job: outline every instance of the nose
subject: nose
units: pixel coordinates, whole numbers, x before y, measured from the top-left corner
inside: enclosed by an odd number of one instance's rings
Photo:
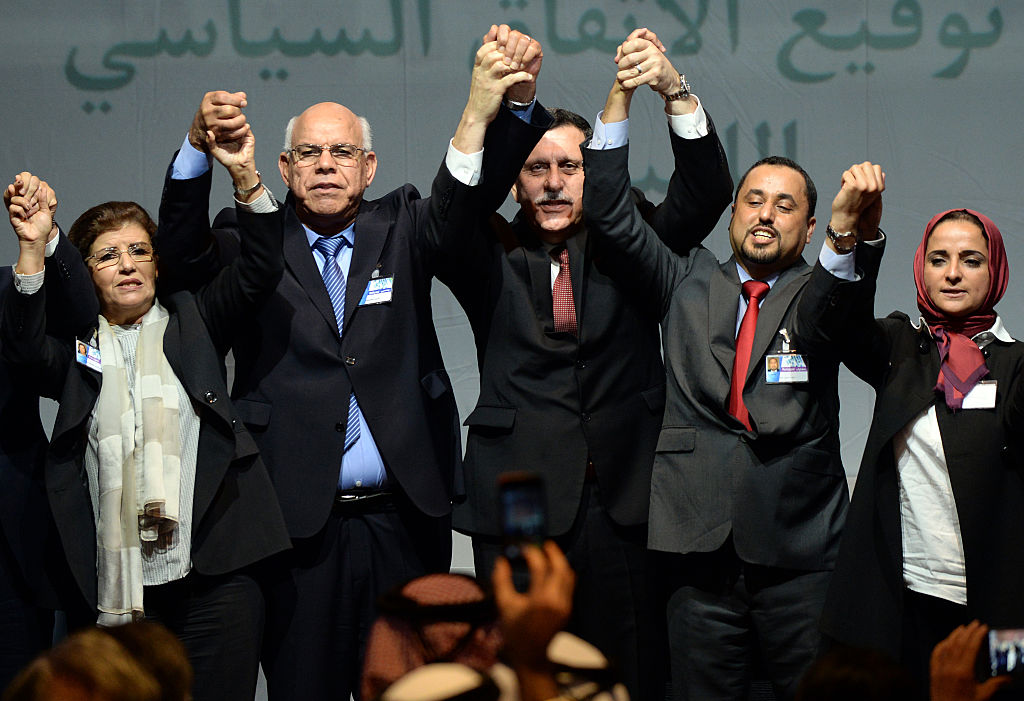
[[[126,249],[125,251],[120,251],[120,256],[118,262],[118,267],[120,272],[127,273],[134,272],[137,266],[135,261]]]
[[[329,150],[325,148],[321,152],[319,157],[316,162],[316,172],[333,172],[336,168],[336,163]]]
[[[561,173],[556,163],[549,166],[545,179],[545,190],[556,192],[559,191],[563,188],[563,181]]]
[[[765,201],[758,209],[757,213],[759,221],[765,223],[769,223],[773,221],[774,217],[774,209],[771,202]]]
[[[946,265],[945,273],[945,277],[948,282],[953,283],[959,282],[962,278],[962,272],[960,262],[953,256]]]

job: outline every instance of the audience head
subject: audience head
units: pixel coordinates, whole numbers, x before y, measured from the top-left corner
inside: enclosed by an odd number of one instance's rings
[[[328,236],[340,232],[354,220],[364,193],[373,180],[377,166],[375,154],[372,150],[372,135],[368,122],[340,104],[325,102],[314,105],[290,120],[286,129],[285,148],[279,158],[279,168],[282,178],[294,197],[294,206],[301,222],[318,233]]]
[[[365,654],[366,662],[362,680],[362,699],[374,699],[392,683],[411,670],[433,662],[458,662],[479,671],[484,671],[495,665],[502,642],[493,601],[473,578],[455,574],[431,574],[413,580],[385,595],[379,603],[380,616],[371,630]]]
[[[177,637],[161,624],[146,619],[122,625],[99,629],[119,642],[146,671],[158,682],[161,689],[160,701],[188,701],[191,697],[193,678],[193,671],[184,646]]]
[[[512,189],[512,195],[520,206],[521,215],[542,240],[552,243],[563,242],[578,232],[582,225],[582,202],[584,175],[581,144],[592,135],[591,125],[582,116],[563,109],[549,110],[555,120],[528,157]]]
[[[157,262],[153,247],[152,238],[156,231],[156,224],[141,206],[133,202],[107,202],[95,206],[83,213],[72,225],[68,233],[70,241],[78,248],[89,268],[100,305],[100,313],[112,324],[128,324],[137,322],[152,306],[156,295]]]
[[[65,701],[161,701],[160,685],[128,652],[123,645],[99,629],[90,629],[73,634],[51,650],[40,655],[13,680],[3,695],[3,701],[47,701],[60,698]]]
[[[790,159],[779,156],[770,156],[755,163],[741,178],[736,190],[729,227],[731,245],[737,260],[752,277],[762,279],[770,277],[793,265],[801,256],[814,231],[817,194],[813,181],[802,167]]]
[[[889,657],[879,651],[854,647],[841,646],[832,649],[820,657],[807,672],[801,681],[796,696],[796,701],[904,701],[917,697],[915,686],[908,672]]]
[[[988,328],[994,321],[994,307],[1005,292],[1008,278],[1008,268],[1001,233],[994,223],[984,215],[969,209],[955,209],[936,214],[928,224],[914,258],[914,274],[919,308],[926,321],[932,324],[939,322],[958,328],[974,321]]]

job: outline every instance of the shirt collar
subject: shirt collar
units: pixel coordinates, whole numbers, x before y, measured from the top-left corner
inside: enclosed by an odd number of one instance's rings
[[[1013,343],[1015,339],[1010,334],[1003,322],[1001,317],[997,313],[995,321],[991,327],[973,336],[971,340],[976,340],[984,334],[990,333],[998,340],[1005,343]],[[918,317],[917,322],[911,321],[913,327],[919,331],[923,326],[931,337],[932,334],[930,327],[928,327],[923,317]]]
[[[736,260],[735,264],[741,285],[745,282],[754,279]],[[760,281],[769,285],[769,288],[772,288],[779,278],[780,273],[775,273],[775,274]]]
[[[342,236],[349,246],[354,246],[354,220],[348,227],[335,236]],[[302,224],[309,246],[312,249],[317,240],[324,237],[313,231],[304,224]],[[328,238],[335,238],[333,237],[325,237]]]

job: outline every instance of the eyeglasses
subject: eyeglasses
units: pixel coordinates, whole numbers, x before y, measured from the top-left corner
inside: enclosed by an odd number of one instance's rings
[[[127,249],[123,251],[116,247],[110,247],[102,249],[84,259],[86,261],[93,259],[97,270],[106,268],[116,264],[120,261],[122,254],[127,253],[134,262],[149,262],[153,260],[154,255],[152,246],[146,243],[140,242],[128,244]]]
[[[351,167],[356,165],[360,155],[365,149],[349,144],[317,145],[312,144],[300,144],[290,149],[298,165],[307,166],[318,162],[325,147],[339,166]]]

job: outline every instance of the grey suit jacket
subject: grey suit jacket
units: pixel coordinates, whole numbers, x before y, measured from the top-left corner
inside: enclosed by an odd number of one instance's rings
[[[585,151],[587,178],[584,196],[588,230],[620,253],[611,257],[610,274],[655,309],[661,318],[664,354],[667,368],[666,408],[653,468],[649,524],[649,547],[675,553],[710,552],[722,546],[731,534],[738,557],[750,564],[819,571],[833,566],[848,502],[847,487],[839,450],[837,377],[840,343],[828,343],[802,320],[814,318],[823,304],[841,315],[876,273],[881,251],[862,246],[857,252],[862,281],[844,282],[801,261],[784,270],[762,303],[744,393],[754,430],[746,430],[726,409],[735,349],[735,326],[740,285],[734,258],[721,265],[710,251],[699,247],[686,256],[674,255],[642,220],[629,198],[628,147],[607,151]],[[766,355],[782,351],[781,329],[788,329],[793,350],[803,355],[809,366],[808,383],[768,384],[765,377]]]

